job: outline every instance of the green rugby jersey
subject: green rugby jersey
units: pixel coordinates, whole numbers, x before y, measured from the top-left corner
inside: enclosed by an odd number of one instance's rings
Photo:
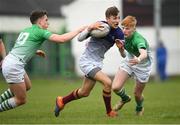
[[[147,49],[148,52],[149,50],[149,46],[145,38],[137,32],[135,31],[131,37],[132,38],[125,38],[125,45],[124,46],[125,48],[129,53],[138,57],[140,55],[139,50],[141,48]]]
[[[36,26],[35,24],[30,27],[23,30],[19,35],[15,43],[15,44],[10,53],[15,56],[21,59],[24,63],[28,62],[40,47],[45,40],[49,38],[52,34],[52,33],[47,30],[40,28],[37,24]]]

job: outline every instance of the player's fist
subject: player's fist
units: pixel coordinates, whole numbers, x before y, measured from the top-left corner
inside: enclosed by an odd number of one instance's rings
[[[142,60],[138,57],[134,56],[135,57],[129,60],[129,64],[132,66],[140,63],[141,61]]]
[[[83,26],[79,28],[78,31],[80,33],[85,30],[88,26]]]
[[[89,24],[88,31],[90,31],[96,29],[102,30],[100,29],[104,28],[101,24],[103,23],[99,21],[94,23],[93,22],[90,26]]]
[[[122,40],[118,39],[115,40],[116,46],[120,49],[124,49],[124,42]]]
[[[45,58],[46,56],[45,52],[42,50],[38,50],[36,51],[36,55],[37,55],[41,57]]]

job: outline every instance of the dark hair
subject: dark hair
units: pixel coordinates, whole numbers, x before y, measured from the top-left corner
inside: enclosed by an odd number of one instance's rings
[[[30,16],[30,20],[32,24],[35,24],[39,18],[44,17],[42,16],[47,15],[47,11],[43,10],[35,10],[31,12]]]
[[[113,7],[110,7],[106,10],[105,15],[107,17],[113,16],[117,16],[119,12],[118,8],[115,6],[111,6]]]

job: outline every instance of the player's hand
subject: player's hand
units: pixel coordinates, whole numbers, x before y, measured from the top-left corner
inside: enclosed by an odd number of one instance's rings
[[[88,26],[83,26],[79,28],[78,31],[80,33],[85,30]]]
[[[124,50],[124,42],[119,39],[116,39],[115,42],[117,47],[120,49]]]
[[[41,57],[45,58],[46,56],[45,52],[42,50],[38,50],[36,51],[36,55],[37,55]]]
[[[104,29],[104,26],[100,25],[103,23],[99,21],[97,22],[96,22],[88,26],[88,31],[90,31],[96,29],[102,30],[103,27]]]
[[[134,58],[129,60],[129,64],[132,66],[140,63],[140,59],[138,57],[134,56]]]

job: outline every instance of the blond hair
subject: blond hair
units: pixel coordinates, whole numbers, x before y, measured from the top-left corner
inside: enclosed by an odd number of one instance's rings
[[[136,17],[132,16],[128,15],[130,16],[126,16],[122,21],[121,25],[127,27],[134,27],[135,29],[137,22]]]

